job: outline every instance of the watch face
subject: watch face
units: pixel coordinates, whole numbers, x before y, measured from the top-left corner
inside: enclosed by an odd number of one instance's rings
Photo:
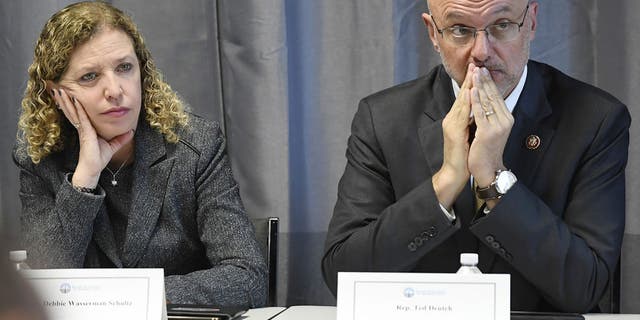
[[[498,174],[496,181],[496,189],[499,193],[504,194],[514,185],[517,180],[514,174],[510,171],[503,171]]]

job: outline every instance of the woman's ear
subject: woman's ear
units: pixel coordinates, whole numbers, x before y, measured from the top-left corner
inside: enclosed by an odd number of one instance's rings
[[[59,89],[58,88],[58,85],[53,82],[54,81],[48,80],[46,82],[46,87],[47,91],[52,97],[58,94],[55,90]]]

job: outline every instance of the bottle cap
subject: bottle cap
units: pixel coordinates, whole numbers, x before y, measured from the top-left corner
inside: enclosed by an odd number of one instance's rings
[[[476,253],[464,253],[460,254],[460,261],[461,265],[477,265],[478,263],[478,254]]]
[[[27,251],[25,250],[13,250],[15,251],[10,251],[9,254],[10,261],[15,262],[19,262],[26,261],[27,259]]]

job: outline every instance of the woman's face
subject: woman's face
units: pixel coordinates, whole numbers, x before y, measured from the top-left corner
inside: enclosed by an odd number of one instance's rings
[[[141,106],[141,79],[139,62],[135,53],[132,41],[128,35],[120,30],[112,28],[105,28],[94,36],[87,42],[77,47],[71,54],[68,67],[57,85],[81,103],[98,135],[107,140],[136,128]]]

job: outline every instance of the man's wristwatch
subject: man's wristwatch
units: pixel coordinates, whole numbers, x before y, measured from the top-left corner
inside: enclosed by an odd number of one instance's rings
[[[515,175],[511,171],[507,170],[497,170],[495,179],[488,187],[482,188],[476,187],[476,193],[479,199],[485,200],[492,199],[499,199],[516,183],[517,179]]]

